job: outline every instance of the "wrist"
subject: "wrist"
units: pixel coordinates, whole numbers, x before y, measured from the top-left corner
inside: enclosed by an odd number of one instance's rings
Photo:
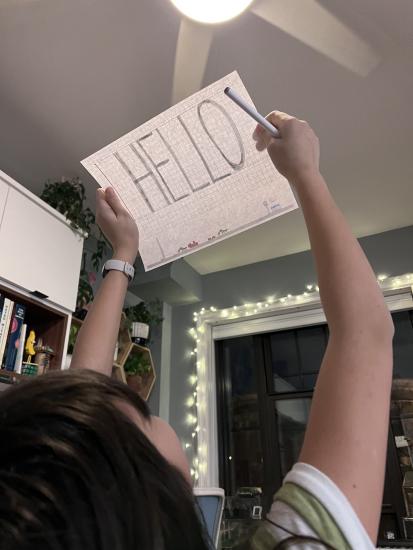
[[[298,173],[293,175],[289,180],[289,181],[298,191],[302,188],[322,186],[326,186],[324,179],[321,174],[318,170],[307,171]]]
[[[118,249],[114,249],[112,259],[120,260],[128,263],[132,265],[133,266],[136,260],[137,254],[129,250]]]

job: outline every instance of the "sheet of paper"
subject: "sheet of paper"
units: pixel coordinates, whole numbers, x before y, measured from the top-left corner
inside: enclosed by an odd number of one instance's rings
[[[257,152],[252,138],[255,122],[224,94],[225,86],[232,86],[248,103],[252,102],[238,74],[234,72],[200,91],[140,126],[81,162],[103,188],[112,185],[138,225],[140,233],[140,252],[146,271],[155,268],[213,244],[297,208],[296,201],[286,179],[277,172],[267,154]]]

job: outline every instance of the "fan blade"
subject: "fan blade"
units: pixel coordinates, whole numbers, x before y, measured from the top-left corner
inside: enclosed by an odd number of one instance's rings
[[[251,11],[256,15],[279,28],[348,69],[362,76],[367,76],[377,65],[380,59],[370,46],[315,0],[264,0],[253,5]]]
[[[172,97],[172,104],[174,104],[200,89],[203,79],[213,35],[213,26],[198,24],[188,19],[183,18],[180,26],[176,49]]]

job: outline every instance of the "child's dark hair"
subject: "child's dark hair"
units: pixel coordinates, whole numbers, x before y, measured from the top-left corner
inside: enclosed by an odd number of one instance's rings
[[[168,463],[138,427],[115,406],[118,401],[127,401],[145,418],[150,417],[147,405],[125,385],[92,371],[75,370],[63,372],[53,372],[16,386],[2,393],[0,399],[0,550],[138,550],[172,549],[205,550],[210,546],[199,519],[191,488],[178,470]]]

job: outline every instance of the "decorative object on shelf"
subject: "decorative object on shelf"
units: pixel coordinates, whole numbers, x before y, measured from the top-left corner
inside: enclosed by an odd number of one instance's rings
[[[158,299],[148,302],[141,302],[134,306],[127,308],[124,310],[132,335],[132,341],[137,344],[145,346],[149,340],[150,331],[163,322],[162,311],[162,302]]]
[[[133,342],[137,344],[144,345],[146,344],[149,338],[149,333],[150,327],[148,324],[139,322],[132,322],[131,331],[131,337]]]
[[[50,366],[51,359],[54,354],[54,350],[49,346],[43,344],[42,338],[39,338],[37,343],[34,348],[36,353],[35,358],[35,362],[38,366],[38,374],[43,374],[47,372]]]
[[[14,369],[14,373],[20,374],[21,370],[24,352],[25,347],[25,343],[27,328],[27,324],[23,323],[21,327],[21,333],[20,331],[19,341]]]
[[[22,372],[21,374],[28,376],[36,376],[38,373],[38,365],[35,363],[27,362],[23,362],[22,365]]]
[[[27,358],[26,364],[30,364],[32,358],[35,354],[35,349],[34,347],[36,339],[35,331],[30,329],[29,334],[29,335],[26,341],[25,348],[25,353],[26,353],[28,357]]]
[[[91,235],[96,238],[96,248],[91,258],[92,264],[97,273],[99,269],[105,252],[109,246],[102,232],[98,229],[97,236],[94,232],[95,224],[95,217],[90,208],[84,206],[86,195],[84,186],[79,178],[74,178],[70,180],[63,178],[60,182],[47,182],[40,196],[40,198],[64,215],[70,222],[73,229]],[[87,272],[86,265],[86,252],[83,252],[82,264],[80,274],[77,301],[77,316],[81,319],[83,309],[93,298],[93,288],[92,288],[94,273]]]

